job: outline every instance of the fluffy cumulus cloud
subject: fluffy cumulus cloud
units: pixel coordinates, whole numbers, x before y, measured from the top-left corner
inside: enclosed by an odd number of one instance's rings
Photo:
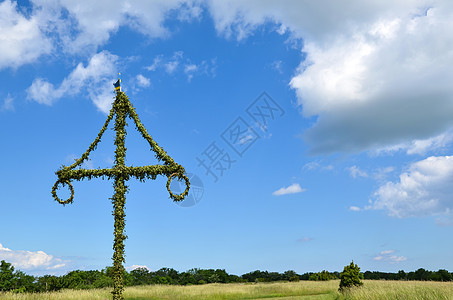
[[[136,269],[145,269],[149,271],[150,271],[150,268],[148,266],[144,265],[131,265],[133,266],[125,267],[126,270],[130,272],[131,271],[135,270]]]
[[[212,18],[219,35],[243,40],[264,23],[274,24],[274,30],[280,34],[289,34],[292,39],[303,39],[303,50],[306,58],[300,65],[290,83],[296,94],[304,117],[316,117],[316,123],[303,134],[312,154],[326,154],[336,152],[358,152],[371,149],[404,150],[409,154],[422,154],[450,143],[452,139],[444,136],[452,126],[453,96],[453,49],[453,2],[438,0],[379,0],[365,1],[355,0],[345,3],[336,1],[260,0],[230,0],[220,1],[210,0],[108,1],[32,0],[33,6],[30,13],[20,12],[12,0],[5,0],[0,5],[0,68],[12,66],[16,67],[36,60],[54,49],[64,53],[96,53],[98,47],[106,43],[123,25],[150,37],[166,37],[169,33],[164,24],[167,17],[173,16],[184,23],[199,18],[205,8]],[[176,54],[170,59],[157,58],[149,68],[150,72],[160,66],[171,75],[180,68],[187,76],[189,81],[197,74],[207,73],[213,63],[206,62],[196,63],[184,60]],[[69,82],[57,88],[45,80],[39,78],[34,82],[35,100],[41,103],[50,103],[65,93],[63,87],[70,86]],[[91,95],[101,110],[107,106],[98,96]],[[54,96],[54,98],[41,98],[37,93]]]
[[[406,147],[410,154],[423,152],[426,145],[433,148],[440,144],[429,140],[443,133],[453,125],[450,117],[453,112],[453,87],[450,83],[453,78],[453,52],[450,46],[453,42],[453,5],[447,1],[426,0],[414,1],[351,1],[344,3],[333,1],[247,1],[232,0],[228,1],[207,1],[219,33],[241,39],[253,33],[256,27],[269,21],[281,26],[275,26],[276,32],[288,31],[295,37],[304,39],[303,51],[307,55],[289,85],[295,90],[305,117],[318,117],[315,125],[304,133],[304,137],[313,154],[324,154],[336,152],[354,152],[411,143],[416,140],[426,141]]]
[[[4,260],[10,263],[12,263],[15,268],[23,270],[34,270],[39,269],[50,270],[54,270],[62,268],[66,266],[67,262],[61,259],[57,258],[42,251],[36,251],[12,250],[7,248],[0,244],[0,260]]]
[[[192,62],[192,60],[184,55],[184,51],[175,51],[171,57],[164,57],[163,55],[159,55],[155,57],[152,64],[144,68],[150,71],[155,71],[160,69],[164,70],[167,74],[174,75],[181,70],[186,75],[189,82],[193,79],[194,76],[198,76],[205,75],[215,77],[216,65],[216,59],[214,58],[210,60],[203,60],[198,63]]]
[[[200,16],[201,10],[200,5],[198,1],[168,0],[152,1],[142,0],[135,1],[105,0],[94,1],[86,0],[75,1],[65,0],[50,2],[45,0],[33,0],[36,9],[47,10],[51,8],[62,16],[54,22],[58,39],[64,47],[64,50],[71,53],[77,53],[81,51],[94,50],[99,46],[107,42],[112,34],[116,33],[121,26],[127,26],[149,37],[163,37],[170,34],[163,24],[167,16],[173,11],[178,11],[177,18],[182,21],[189,21]]]
[[[200,17],[202,11],[200,1],[185,0],[166,0],[154,1],[140,0],[136,1],[104,0],[95,1],[85,0],[74,1],[68,0],[55,1],[39,0],[31,0],[32,6],[28,12],[18,9],[17,3],[11,0],[4,0],[0,4],[0,69],[7,67],[18,67],[24,64],[34,62],[44,54],[61,52],[75,54],[89,54],[95,52],[99,47],[107,42],[113,34],[117,32],[121,26],[126,26],[149,37],[165,37],[171,33],[164,27],[164,21],[174,11],[179,21],[187,22]]]
[[[117,74],[117,69],[116,65],[118,57],[105,50],[92,56],[85,67],[81,62],[76,67],[62,82],[57,88],[51,83],[41,78],[36,78],[26,92],[29,99],[42,104],[51,105],[56,101],[66,95],[73,95],[79,93],[82,89],[87,91],[90,98],[98,109],[106,113],[109,111],[113,99],[112,88],[112,82],[116,81],[113,74]]]
[[[293,194],[303,192],[306,190],[302,188],[301,187],[298,183],[296,183],[287,187],[283,187],[272,193],[272,195],[277,196],[279,196],[289,194]]]
[[[361,177],[368,177],[368,173],[362,170],[358,167],[354,165],[354,166],[347,168],[347,169],[352,177],[354,178]]]
[[[445,150],[449,146],[453,140],[453,130],[449,129],[441,134],[424,139],[415,139],[411,141],[394,145],[388,146],[381,148],[377,149],[373,152],[377,154],[386,153],[393,153],[399,151],[405,151],[409,155],[417,154],[420,155],[424,155],[429,152],[437,152]]]
[[[146,77],[141,74],[139,74],[136,76],[137,84],[141,87],[149,87],[151,83],[149,78]]]
[[[351,206],[350,205],[349,210],[354,211],[359,211],[362,209],[359,207],[355,206]]]
[[[18,67],[24,64],[29,63],[34,61],[42,55],[50,53],[52,49],[52,43],[50,39],[46,37],[41,26],[41,18],[39,14],[34,14],[27,18],[23,14],[19,12],[16,3],[9,0],[6,0],[0,3],[0,69],[7,67]]]
[[[451,183],[453,180],[453,156],[434,156],[414,163],[399,176],[399,181],[395,182],[387,182],[380,187],[374,194],[374,201],[366,209],[372,209],[385,210],[389,215],[400,218],[409,217],[417,217],[434,215],[448,218],[452,217],[453,205],[453,187]]]
[[[407,260],[407,257],[403,256],[399,256],[395,255],[396,250],[386,250],[382,251],[377,255],[372,260],[384,262],[397,263],[402,262]]]
[[[14,99],[9,93],[6,98],[5,98],[2,106],[0,110],[6,111],[4,110],[14,111]]]
[[[281,34],[290,31],[295,37],[318,41],[322,44],[329,43],[333,37],[357,28],[361,23],[378,21],[382,16],[389,17],[397,16],[408,11],[416,13],[414,6],[428,6],[433,1],[414,1],[408,0],[398,1],[384,0],[364,1],[356,0],[345,3],[336,1],[311,1],[289,0],[276,1],[270,0],[251,0],[247,1],[237,0],[227,0],[223,1],[207,0],[209,10],[215,22],[215,26],[218,32],[228,37],[234,37],[241,40],[252,34],[255,29],[266,22],[272,22],[276,24],[275,31]]]
[[[292,79],[291,85],[296,91],[305,116],[318,116],[317,124],[305,132],[305,139],[312,147],[313,153],[350,152],[365,150],[420,139],[428,139],[448,130],[452,125],[451,115],[453,111],[453,87],[450,83],[453,78],[453,70],[447,67],[453,63],[453,52],[449,46],[453,41],[453,33],[447,29],[453,26],[452,9],[439,5],[428,9],[425,14],[421,10],[419,15],[408,14],[367,24],[349,37],[337,36],[328,47],[319,45],[315,42],[306,42],[307,61],[300,67],[300,73]],[[426,145],[422,144],[412,147],[413,154]]]

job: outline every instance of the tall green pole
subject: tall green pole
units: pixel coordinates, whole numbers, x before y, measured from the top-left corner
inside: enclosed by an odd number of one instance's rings
[[[128,178],[125,168],[125,163],[126,149],[125,145],[126,129],[126,123],[127,103],[122,102],[122,97],[117,97],[113,107],[116,114],[115,124],[116,138],[114,144],[116,145],[115,156],[115,163],[114,167],[118,172],[115,178],[114,187],[115,193],[112,199],[113,204],[114,226],[114,243],[113,247],[114,251],[113,258],[113,282],[114,286],[113,291],[113,300],[119,300],[123,299],[122,295],[124,284],[124,268],[123,263],[125,262],[124,255],[124,241],[127,237],[124,235],[125,219],[125,214],[124,210],[127,188],[125,182]]]

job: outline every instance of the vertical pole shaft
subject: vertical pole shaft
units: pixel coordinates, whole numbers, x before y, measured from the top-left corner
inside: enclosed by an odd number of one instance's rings
[[[127,188],[124,181],[128,180],[128,175],[124,172],[126,147],[125,147],[127,103],[125,102],[121,92],[118,92],[117,96],[113,105],[115,109],[116,113],[115,127],[116,135],[115,143],[116,147],[115,154],[115,167],[118,172],[115,178],[114,186],[115,192],[112,200],[113,204],[114,226],[114,243],[113,247],[114,251],[113,258],[113,282],[114,286],[112,294],[114,300],[120,300],[124,299],[122,294],[124,287],[124,268],[123,263],[125,262],[124,255],[124,241],[126,237],[124,233],[125,220],[125,214],[124,210]]]

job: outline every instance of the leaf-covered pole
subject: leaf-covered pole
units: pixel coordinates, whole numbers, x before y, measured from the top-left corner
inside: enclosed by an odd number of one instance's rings
[[[124,255],[124,241],[127,237],[124,235],[125,219],[125,214],[124,210],[127,188],[124,182],[128,179],[128,175],[125,169],[125,163],[126,149],[125,145],[126,129],[126,121],[127,105],[122,97],[117,97],[117,101],[114,102],[113,108],[116,114],[115,125],[114,129],[116,133],[116,136],[114,144],[116,145],[115,156],[115,165],[114,167],[118,172],[115,178],[114,187],[115,193],[112,199],[113,204],[114,226],[114,243],[113,247],[114,251],[113,258],[113,282],[114,286],[113,291],[113,299],[123,299],[122,295],[124,284],[124,268],[123,263],[125,262]]]
[[[170,196],[174,201],[181,201],[188,194],[190,187],[190,183],[183,167],[175,162],[153,139],[148,133],[139,118],[134,108],[126,95],[117,88],[117,94],[111,110],[104,125],[96,138],[83,155],[73,164],[68,167],[64,166],[56,172],[58,179],[52,189],[52,195],[56,201],[63,205],[72,203],[74,198],[74,189],[70,180],[75,180],[79,181],[85,179],[100,178],[114,179],[114,194],[112,198],[114,222],[113,267],[113,279],[114,287],[112,292],[114,300],[119,300],[124,299],[122,294],[124,287],[124,240],[128,237],[124,234],[125,222],[125,212],[124,212],[127,190],[126,182],[131,176],[142,181],[146,179],[155,179],[159,174],[168,177],[166,187]],[[135,124],[136,128],[141,134],[144,139],[148,142],[158,161],[163,161],[163,165],[156,165],[137,167],[125,166],[126,150],[125,143],[126,133],[126,117],[131,118]],[[115,156],[115,163],[112,169],[84,169],[80,168],[83,162],[88,159],[90,152],[96,148],[109,124],[115,115],[115,120],[114,129],[116,133],[114,144],[116,145]],[[170,183],[173,178],[183,179],[186,184],[186,190],[182,193],[176,196],[170,189]],[[69,186],[71,194],[67,200],[62,200],[57,196],[56,191],[60,184]]]

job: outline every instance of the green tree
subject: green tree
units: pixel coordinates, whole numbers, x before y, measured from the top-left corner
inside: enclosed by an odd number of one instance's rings
[[[288,270],[283,273],[283,280],[289,280],[289,279],[294,277],[295,276],[299,277],[298,276],[297,273],[293,270]]]
[[[14,268],[11,263],[7,263],[6,261],[2,260],[0,263],[0,291],[8,291],[14,288],[13,284],[14,276]]]
[[[336,275],[325,270],[321,270],[323,271],[317,273],[313,273],[309,276],[309,280],[314,281],[326,281],[334,279],[337,279]]]
[[[343,271],[340,275],[340,285],[339,290],[342,291],[347,288],[350,288],[356,286],[360,286],[363,284],[360,279],[363,279],[363,274],[360,273],[360,268],[352,261],[349,265],[345,266]]]
[[[189,272],[184,272],[180,274],[179,279],[179,284],[184,285],[191,285],[196,284],[196,281],[194,277],[194,274]]]
[[[411,278],[408,279],[412,280],[416,280],[425,281],[429,280],[431,275],[431,271],[425,270],[424,268],[420,268],[414,272],[411,272]]]
[[[309,278],[310,281],[317,281],[321,280],[319,278],[319,273],[314,273],[310,275]]]
[[[451,274],[447,271],[443,269],[441,269],[436,272],[432,272],[430,275],[429,280],[436,281],[451,281]]]
[[[397,276],[398,280],[405,280],[407,277],[407,275],[404,270],[399,270]]]
[[[51,275],[45,275],[43,276],[38,278],[36,282],[36,287],[37,291],[42,292],[55,291],[59,290],[63,287],[62,284],[62,277],[59,277]]]
[[[34,283],[36,279],[34,276],[28,275],[21,271],[17,271],[14,273],[13,282],[13,292],[34,292],[35,288]]]
[[[452,276],[451,275],[448,271],[444,269],[441,269],[437,271],[438,275],[439,273],[440,281],[450,281],[452,280]]]
[[[140,285],[151,284],[151,275],[148,269],[146,268],[140,267],[131,271],[130,274],[132,276],[133,280],[133,285]]]

